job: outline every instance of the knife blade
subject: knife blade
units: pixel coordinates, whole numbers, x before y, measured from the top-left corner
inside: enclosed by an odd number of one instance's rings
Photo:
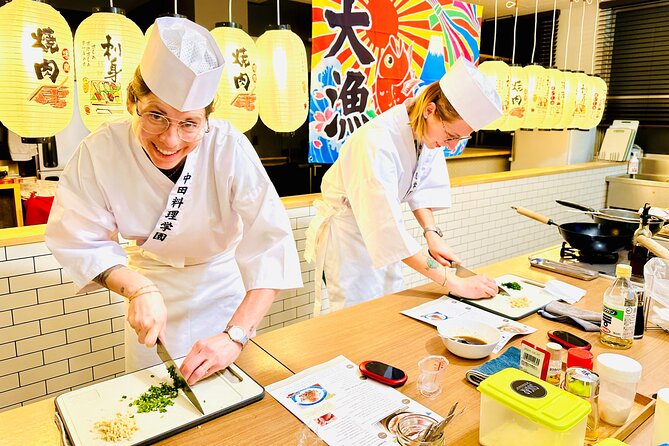
[[[180,380],[182,385],[177,387],[181,388],[188,399],[202,415],[204,415],[204,411],[193,391],[187,383],[179,369],[165,347],[160,340],[157,340],[156,345],[157,353],[163,363],[166,367],[168,371],[175,381],[175,387],[178,383],[176,381]],[[170,372],[171,368],[174,371]]]
[[[477,275],[477,274],[461,265],[461,264],[456,263],[452,265],[454,265],[456,270],[456,276],[464,278],[473,276]],[[499,286],[498,287],[498,294],[500,294],[506,296],[510,296],[510,294],[505,290]]]

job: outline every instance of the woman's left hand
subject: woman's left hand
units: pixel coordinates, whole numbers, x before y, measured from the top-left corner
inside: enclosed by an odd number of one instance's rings
[[[189,385],[192,385],[201,380],[208,377],[216,372],[225,368],[237,359],[242,350],[242,346],[238,343],[231,340],[227,334],[222,333],[215,336],[199,340],[194,344],[191,350],[185,358],[180,368],[182,374]]]
[[[452,262],[461,263],[460,258],[456,255],[454,250],[440,237],[435,232],[428,232],[426,238],[430,256],[443,266],[450,267]]]

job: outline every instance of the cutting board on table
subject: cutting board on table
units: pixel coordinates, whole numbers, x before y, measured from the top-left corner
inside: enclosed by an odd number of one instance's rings
[[[521,319],[532,314],[556,298],[547,292],[541,287],[527,282],[528,279],[518,276],[508,274],[495,278],[496,283],[509,293],[509,297],[499,294],[489,299],[481,299],[475,300],[471,299],[459,298],[459,300],[497,315],[514,320]],[[515,282],[521,286],[521,290],[516,290],[503,286],[502,283]]]
[[[160,364],[155,366],[69,392],[58,396],[55,401],[57,411],[71,441],[74,446],[105,445],[148,445],[262,399],[265,389],[234,364],[223,372],[219,372],[191,387],[204,411],[204,416],[193,406],[180,389],[173,406],[168,406],[166,412],[137,413],[136,407],[129,404],[154,385],[159,387],[161,383],[173,384],[164,364]],[[103,441],[94,429],[95,422],[114,420],[117,413],[132,415],[139,430],[134,433],[131,439],[118,442]],[[175,361],[178,365],[182,362],[182,358]]]

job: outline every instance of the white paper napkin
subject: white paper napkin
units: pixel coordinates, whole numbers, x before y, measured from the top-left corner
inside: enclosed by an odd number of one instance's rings
[[[559,299],[571,304],[578,302],[586,293],[586,290],[559,280],[550,280],[545,283],[545,290],[552,295]]]

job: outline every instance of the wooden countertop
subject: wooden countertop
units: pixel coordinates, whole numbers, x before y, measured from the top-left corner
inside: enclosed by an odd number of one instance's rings
[[[480,394],[465,378],[465,373],[489,359],[469,360],[456,357],[446,350],[434,327],[401,315],[400,311],[440,297],[447,290],[435,284],[430,284],[404,291],[258,336],[254,341],[292,371],[298,372],[342,354],[355,363],[372,359],[395,365],[405,371],[410,379],[399,391],[443,415],[456,400],[467,409],[449,425],[448,444],[478,445]],[[545,332],[552,329],[567,329],[592,342],[594,356],[604,352],[622,353],[638,360],[644,367],[642,380],[638,387],[638,392],[648,396],[669,385],[669,376],[666,372],[666,353],[669,349],[669,334],[662,331],[648,331],[642,341],[636,341],[630,350],[620,351],[605,347],[599,341],[599,333],[588,333],[553,322],[534,314],[521,321],[536,328],[536,332],[529,335],[513,338],[509,344],[519,346],[522,339],[543,346],[548,340]],[[612,282],[604,277],[587,282],[531,268],[525,255],[477,270],[493,277],[511,273],[541,282],[556,278],[587,290],[587,295],[575,306],[601,312],[602,293]],[[434,401],[424,397],[416,391],[417,362],[426,355],[445,355],[449,361],[444,384],[445,392]],[[643,429],[652,429],[652,424],[647,422]],[[629,444],[647,446],[642,441]],[[644,438],[643,434],[635,434],[635,438]]]
[[[476,184],[480,184],[561,173],[610,167],[618,164],[613,162],[598,161],[594,162],[544,168],[529,169],[459,177],[451,179],[451,186],[456,187]],[[25,227],[0,229],[0,247],[40,242],[44,240],[44,232],[45,224]],[[286,209],[290,209],[311,206],[313,201],[321,197],[320,193],[308,194],[281,198]],[[489,149],[468,149],[486,151]]]
[[[226,444],[237,445],[255,444],[260,445],[295,444],[298,433],[303,429],[303,425],[267,393],[263,399],[244,408],[230,413],[157,443],[161,445],[206,445],[219,444],[223,438]],[[27,445],[60,445],[60,433],[53,420],[55,414],[54,399],[50,398],[45,400],[0,413],[0,444]],[[249,343],[236,364],[263,386],[289,377],[292,373],[254,344]]]
[[[483,363],[487,359],[469,360],[456,357],[446,350],[434,327],[402,315],[398,312],[439,297],[447,290],[434,283],[400,292],[260,335],[249,344],[237,364],[264,386],[342,354],[354,362],[375,359],[401,367],[408,375],[408,381],[399,391],[443,415],[455,400],[465,412],[453,420],[448,429],[448,444],[478,445],[480,394],[465,378],[466,371]],[[161,444],[177,445],[181,444],[206,445],[219,443],[223,439],[230,444],[276,445],[281,444],[297,444],[299,436],[306,435],[310,444],[324,444],[307,431],[302,424],[270,396],[266,395],[263,400],[165,440]],[[0,414],[0,432],[14,444],[58,444],[58,432],[53,423],[53,400],[46,400]],[[635,341],[630,351],[615,351],[636,358],[643,366],[643,375],[637,391],[645,395],[652,395],[660,388],[669,386],[669,374],[665,373],[669,334],[662,331],[647,331],[642,341]],[[586,289],[588,294],[575,306],[600,311],[601,297],[611,280],[604,278],[586,282],[529,267],[527,256],[519,256],[478,270],[492,276],[511,273],[542,282],[556,278]],[[417,361],[428,354],[445,355],[450,361],[444,381],[445,391],[436,399],[425,398],[416,391]],[[538,329],[536,333],[512,339],[510,345],[519,345],[521,338],[543,346],[547,341],[546,330],[566,326],[542,318],[535,314],[521,321]],[[630,435],[626,441],[633,446],[646,446],[653,425],[650,419]],[[592,343],[594,355],[612,350],[604,347],[598,340],[598,333],[585,333],[573,328],[568,328]]]

